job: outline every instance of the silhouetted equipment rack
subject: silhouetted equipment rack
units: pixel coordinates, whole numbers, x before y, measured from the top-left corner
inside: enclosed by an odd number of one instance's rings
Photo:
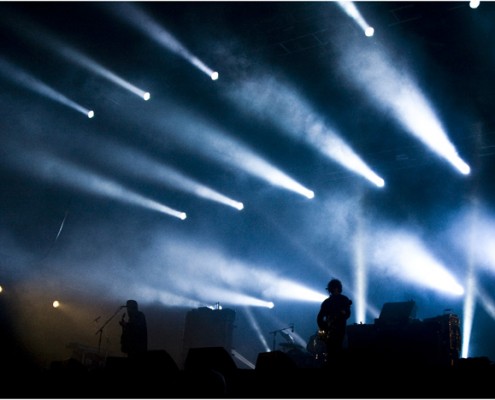
[[[416,305],[414,301],[384,303],[379,318],[375,319],[374,324],[354,324],[347,327],[348,350],[352,356],[373,362],[388,363],[401,363],[432,366],[452,366],[459,357],[461,345],[460,322],[457,315],[449,313],[422,320],[416,319]]]

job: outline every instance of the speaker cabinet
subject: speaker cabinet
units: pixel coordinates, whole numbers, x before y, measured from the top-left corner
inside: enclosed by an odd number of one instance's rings
[[[379,318],[375,320],[375,325],[382,327],[391,327],[402,326],[406,325],[410,322],[416,317],[416,303],[413,301],[407,301],[403,302],[394,302],[384,303]]]
[[[230,309],[217,309],[213,310],[206,307],[202,307],[190,311],[186,314],[185,327],[183,341],[183,357],[187,357],[188,351],[193,348],[222,347],[231,352],[232,344],[232,340],[235,316],[235,311]]]

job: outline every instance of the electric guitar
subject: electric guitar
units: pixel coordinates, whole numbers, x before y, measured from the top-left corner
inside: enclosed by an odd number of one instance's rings
[[[333,316],[333,317],[326,320],[326,329],[319,329],[318,332],[318,338],[325,341],[332,337],[332,336],[335,332],[337,330],[338,322],[338,316]]]

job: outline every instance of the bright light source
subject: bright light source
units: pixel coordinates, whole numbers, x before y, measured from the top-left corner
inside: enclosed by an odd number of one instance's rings
[[[60,159],[51,154],[45,154],[40,151],[33,151],[30,156],[40,165],[46,165],[54,167],[60,167],[57,173],[47,173],[45,169],[41,168],[34,172],[45,179],[55,183],[99,196],[115,199],[122,202],[142,207],[164,213],[184,220],[187,216],[185,212],[178,211],[158,202],[130,190],[116,182],[81,167],[76,164],[72,164],[68,161]],[[22,169],[27,168],[21,157],[17,163],[17,167]]]
[[[212,72],[211,75],[210,74],[212,80],[217,80],[219,77],[219,73],[217,72]]]
[[[86,115],[90,118],[89,114],[89,110],[76,103],[61,93],[55,90],[33,76],[19,68],[2,59],[0,61],[0,74],[5,75],[20,85],[60,103],[70,107]]]
[[[223,287],[219,286],[214,282],[210,282],[206,290],[200,290],[196,293],[201,297],[205,297],[209,298],[214,297],[222,300],[232,305],[234,304],[254,307],[273,308],[273,302],[265,300],[245,294],[241,293],[237,290],[226,289]],[[234,273],[227,273],[227,275],[238,275],[239,271],[235,271]],[[208,308],[214,309],[218,309],[216,305]],[[186,276],[185,278],[186,282],[188,279]]]
[[[80,52],[61,41],[49,33],[44,31],[41,27],[30,24],[27,28],[23,22],[23,29],[18,31],[18,33],[40,44],[58,52],[67,59],[77,63],[98,74],[110,80],[128,90],[142,97],[144,92],[133,85]],[[73,108],[77,109],[81,106],[72,103]]]
[[[90,119],[94,117],[94,111],[90,110],[87,114],[88,118],[90,118]]]
[[[58,308],[60,305],[59,301],[55,300],[53,303],[53,307],[56,308]]]
[[[372,256],[372,263],[384,269],[389,273],[395,273],[401,279],[419,284],[426,288],[426,287],[456,296],[460,296],[464,294],[465,290],[457,281],[454,275],[451,274],[449,269],[438,260],[434,256],[428,249],[418,236],[411,233],[398,230],[390,230],[392,231],[374,232],[374,239],[385,244],[378,250],[376,250]]]
[[[145,179],[161,185],[162,184],[199,196],[206,199],[221,203],[240,210],[244,208],[243,203],[234,200],[220,193],[185,175],[181,172],[169,166],[163,164],[162,161],[151,158],[147,155],[131,147],[114,144],[108,145],[112,147],[112,152],[115,156],[110,161],[116,165],[125,165],[129,172],[140,179]],[[105,159],[108,146],[98,146],[95,141],[93,148],[93,153]],[[132,166],[125,161],[129,159],[133,159]]]
[[[405,70],[395,68],[394,61],[389,59],[384,51],[378,47],[357,46],[353,49],[348,47],[349,51],[345,53],[341,63],[342,68],[345,68],[345,73],[353,77],[354,82],[364,88],[372,97],[376,99],[381,107],[392,112],[393,116],[400,122],[407,131],[421,141],[431,149],[450,163],[463,174],[469,174],[469,167],[458,155],[455,147],[451,142],[428,98]],[[366,67],[362,69],[363,63],[356,60],[366,60]]]
[[[220,160],[231,165],[233,160],[237,161],[236,167],[252,174],[272,184],[298,193],[306,197],[310,197],[312,192],[291,178],[283,172],[259,156],[250,149],[246,147],[241,143],[233,141],[225,135],[212,131],[210,137],[215,140],[215,156],[223,158]],[[197,144],[203,145],[204,141]],[[198,135],[193,138],[197,140]]]
[[[473,319],[474,319],[474,313],[476,302],[475,290],[476,282],[472,268],[469,269],[466,281],[466,294],[464,298],[463,314],[462,335],[462,346],[461,351],[462,357],[467,358],[469,351],[469,345],[471,336]]]
[[[327,296],[309,288],[297,282],[283,279],[270,285],[266,285],[263,289],[263,294],[266,296],[275,297],[279,299],[290,299],[296,301],[312,302],[321,303]]]
[[[479,7],[480,3],[480,1],[478,0],[473,0],[469,2],[469,4],[470,8],[475,9]]]
[[[137,28],[164,47],[187,60],[192,64],[208,75],[214,80],[218,79],[218,73],[214,79],[212,74],[212,70],[202,61],[195,56],[168,31],[143,10],[139,8],[139,6],[124,2],[126,5],[121,5],[121,7],[114,15]]]
[[[454,158],[453,163],[456,167],[462,174],[466,175],[470,174],[471,170],[471,169],[468,164],[463,161],[462,159],[458,158]]]
[[[345,1],[341,0],[336,3],[346,12],[347,16],[348,15],[355,20],[365,33],[366,36],[369,37],[373,36],[374,32],[374,28],[370,27],[366,22],[352,1]]]
[[[143,99],[146,101],[148,101],[150,98],[150,94],[149,92],[145,92],[143,95]]]
[[[258,77],[254,80],[245,82],[241,85],[237,85],[229,95],[235,103],[242,101],[242,107],[250,106],[251,112],[262,113],[270,118],[273,123],[279,125],[282,131],[298,140],[303,139],[318,151],[337,162],[346,168],[363,176],[381,188],[384,182],[352,149],[332,128],[324,118],[318,115],[304,99],[292,88],[285,82],[275,80],[271,77]],[[314,198],[314,192],[297,184],[294,190],[310,199]],[[281,177],[273,175],[273,183],[280,185]],[[246,160],[251,168],[256,165],[256,160]],[[265,171],[263,176],[270,177]],[[263,96],[257,95],[263,92]]]

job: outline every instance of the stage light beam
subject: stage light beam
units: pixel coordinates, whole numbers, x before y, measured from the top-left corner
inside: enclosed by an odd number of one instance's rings
[[[160,161],[151,157],[146,154],[135,149],[116,142],[106,142],[103,146],[101,137],[92,141],[88,138],[86,142],[90,151],[106,164],[111,166],[120,170],[125,169],[129,175],[132,175],[141,180],[153,182],[155,184],[162,185],[164,184],[175,189],[198,196],[202,198],[220,203],[239,210],[244,210],[244,203],[232,199],[224,195],[169,166],[165,165]],[[133,160],[132,164],[127,163],[129,159]],[[111,157],[108,156],[109,149],[111,149]]]
[[[273,76],[261,76],[235,85],[227,94],[231,100],[239,107],[250,110],[254,114],[268,120],[280,127],[281,131],[296,140],[302,139],[315,150],[343,166],[347,169],[367,179],[378,187],[384,187],[385,181],[372,170],[337,133],[323,117],[314,112],[309,104],[288,84]],[[315,193],[308,192],[304,194],[311,199]]]
[[[159,24],[149,15],[135,4],[126,3],[121,5],[121,9],[112,8],[114,15],[142,32],[157,43],[188,61],[209,76],[213,80],[218,80],[218,73],[213,70],[202,61],[198,57],[194,55],[169,32]]]
[[[57,91],[20,68],[16,67],[6,60],[0,57],[0,72],[7,78],[13,81],[23,87],[71,108],[80,112],[90,118],[92,118],[89,113],[95,113],[90,110],[78,104],[61,93]]]
[[[59,159],[55,155],[45,153],[38,149],[28,151],[22,154],[18,154],[16,158],[12,160],[11,166],[30,174],[40,176],[41,178],[54,183],[63,187],[70,187],[80,191],[102,197],[111,198],[118,201],[156,211],[184,220],[188,217],[185,212],[178,211],[159,202],[144,196],[125,187],[117,182],[98,174],[78,166],[68,161]],[[32,165],[36,165],[36,168],[31,168]]]
[[[271,285],[264,290],[263,294],[268,297],[272,297],[282,299],[287,299],[320,303],[328,296],[308,288],[303,285],[292,281],[283,279],[278,282]]]
[[[116,84],[134,94],[142,98],[146,101],[150,99],[151,96],[149,92],[142,90],[93,60],[79,52],[65,45],[61,44],[56,48],[63,56],[80,65]]]
[[[363,46],[359,44],[353,45],[346,42],[347,51],[343,53],[340,65],[345,74],[349,75],[350,80],[364,89],[372,99],[376,100],[378,106],[390,111],[394,118],[411,134],[437,154],[446,160],[464,175],[470,174],[470,166],[460,158],[455,147],[450,141],[447,134],[430,103],[422,91],[405,70],[399,70],[396,66],[396,62],[389,59],[385,50],[378,47]]]
[[[245,313],[246,317],[252,328],[255,332],[265,351],[269,351],[270,347],[267,342],[264,336],[261,328],[257,320],[253,314],[253,312],[251,308],[247,307],[243,307],[242,309]]]
[[[349,16],[359,25],[367,37],[373,36],[374,32],[374,28],[369,25],[365,20],[355,5],[352,1],[344,1],[340,0],[336,2],[345,12]]]
[[[194,151],[198,151],[217,162],[222,163],[241,170],[275,186],[283,188],[299,194],[309,199],[313,199],[315,195],[313,191],[307,188],[270,163],[266,160],[259,156],[251,149],[240,141],[232,139],[228,134],[223,132],[221,127],[213,126],[210,122],[203,119],[197,118],[193,120],[188,114],[183,115],[179,109],[174,115],[181,115],[178,119],[167,118],[162,120],[163,128],[169,130],[178,126],[182,126],[182,130],[177,133],[181,139],[187,139],[183,142]],[[203,135],[197,135],[197,126],[202,126]]]
[[[373,235],[374,243],[377,243],[370,256],[370,261],[378,268],[398,276],[401,279],[408,281],[455,296],[462,296],[466,291],[457,281],[446,266],[431,253],[418,237],[411,233],[398,230],[375,231]]]
[[[160,251],[172,260],[180,259],[184,267],[177,271],[172,271],[167,279],[173,281],[177,289],[184,296],[190,297],[194,296],[200,301],[208,303],[219,301],[225,304],[231,304],[271,308],[275,307],[277,301],[295,301],[317,303],[321,303],[327,296],[296,281],[287,279],[281,279],[277,274],[266,267],[251,264],[231,258],[221,251],[207,247],[201,247],[194,243],[195,251],[191,252],[191,244],[177,238],[176,240],[164,240],[160,245]],[[190,279],[192,273],[195,277],[194,281]]]
[[[149,100],[150,94],[138,88],[101,65],[94,61],[77,50],[71,47],[51,34],[45,31],[39,26],[24,18],[22,20],[22,24],[17,23],[20,17],[11,14],[10,18],[4,18],[4,21],[10,25],[18,33],[39,45],[42,45],[55,52],[62,55],[65,58],[80,65],[117,84],[123,88],[141,97],[145,100]]]

